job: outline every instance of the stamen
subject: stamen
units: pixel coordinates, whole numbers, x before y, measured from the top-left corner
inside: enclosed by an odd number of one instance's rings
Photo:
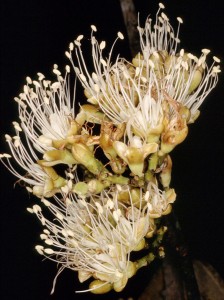
[[[35,246],[35,248],[40,255],[44,255],[44,251],[43,253],[44,247],[40,245],[36,245],[38,246]]]
[[[91,25],[91,29],[95,32],[97,31],[97,29],[95,25]]]
[[[165,9],[165,7],[163,3],[159,3],[159,7],[162,9]]]
[[[27,208],[27,211],[30,213],[34,213],[33,209],[31,208]]]
[[[26,79],[26,80],[28,84],[32,84],[32,82],[31,78],[27,76]]]
[[[74,44],[71,42],[69,45],[70,52],[71,51],[75,50],[74,49]]]
[[[71,59],[72,58],[71,54],[67,51],[66,50],[65,54],[67,57],[67,58]]]
[[[201,50],[203,54],[204,53],[206,55],[210,53],[212,51],[208,49],[203,49]]]
[[[103,40],[100,44],[100,49],[103,50],[106,46],[106,42],[104,41]]]
[[[76,40],[80,42],[83,38],[85,36],[83,35],[79,35]]]
[[[218,57],[214,56],[213,55],[213,60],[218,63],[222,62],[221,61]]]
[[[55,253],[53,249],[49,248],[45,248],[44,251],[46,254],[51,255]]]
[[[117,34],[120,39],[123,40],[124,39],[124,35],[120,32],[117,33]]]
[[[53,73],[59,76],[61,75],[61,72],[57,69],[53,69]]]
[[[182,24],[183,23],[183,19],[181,17],[177,17],[178,22]]]

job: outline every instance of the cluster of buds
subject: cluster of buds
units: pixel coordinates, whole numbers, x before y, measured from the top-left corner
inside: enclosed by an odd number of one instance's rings
[[[118,56],[113,64],[112,57],[113,44],[107,59],[103,54],[106,47],[105,40],[99,43],[95,37],[96,27],[92,24],[91,41],[94,72],[89,73],[81,50],[82,34],[70,46],[66,53],[83,87],[88,102],[80,106],[79,113],[75,113],[75,96],[71,94],[69,83],[70,66],[66,66],[66,73],[64,78],[55,64],[53,71],[57,78],[55,82],[48,81],[43,74],[38,73],[38,82],[28,77],[24,90],[15,100],[18,104],[20,122],[13,122],[17,134],[13,137],[5,135],[14,159],[27,174],[20,175],[11,163],[9,154],[1,154],[0,158],[10,171],[26,184],[27,191],[40,198],[40,202],[27,210],[36,214],[44,227],[41,237],[45,245],[36,245],[36,251],[61,264],[60,273],[65,267],[77,271],[80,283],[93,278],[87,290],[96,293],[105,293],[113,289],[118,292],[126,286],[128,279],[134,275],[138,269],[150,263],[154,258],[156,253],[163,257],[162,248],[152,249],[152,241],[164,234],[167,228],[158,226],[158,219],[170,212],[176,197],[175,191],[170,187],[172,164],[170,152],[185,139],[188,133],[188,124],[193,123],[199,115],[199,108],[207,94],[215,87],[220,70],[218,57],[213,57],[214,62],[208,67],[206,60],[209,50],[203,49],[200,58],[181,49],[178,53],[179,36],[179,27],[176,35],[163,11],[164,5],[160,3],[155,23],[148,17],[144,28],[138,27],[141,50],[130,62]],[[150,249],[149,254],[136,260],[132,260],[132,252]],[[52,220],[47,219],[42,212],[41,204],[46,206],[52,214]],[[124,38],[120,31],[116,40]],[[23,142],[20,137],[23,132],[26,138]],[[183,20],[178,17],[179,26]]]

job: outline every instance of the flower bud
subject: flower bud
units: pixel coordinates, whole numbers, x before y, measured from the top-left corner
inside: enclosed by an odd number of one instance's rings
[[[106,282],[99,280],[95,280],[90,283],[89,288],[93,294],[103,294],[108,292],[112,290],[113,287],[112,284],[108,283],[104,283]]]
[[[72,191],[81,196],[85,196],[87,194],[88,190],[88,185],[84,182],[79,182],[75,184],[72,190]]]
[[[110,182],[110,184],[116,184],[125,185],[129,183],[129,178],[119,175],[115,175],[111,176],[107,176],[107,178],[108,179],[104,180]]]
[[[153,237],[155,230],[156,229],[151,228],[150,229],[145,236],[146,238],[150,238]]]
[[[158,250],[158,253],[161,258],[164,258],[165,256],[165,252],[164,247],[160,246]]]
[[[43,197],[44,193],[44,187],[42,186],[33,186],[32,193],[36,196],[40,198]],[[51,189],[52,191],[53,188],[53,183]]]
[[[154,230],[152,231],[155,232],[157,228],[157,224],[155,220],[156,219],[151,219],[150,217],[149,223],[149,227],[148,231]]]
[[[99,194],[105,187],[103,183],[96,179],[94,179],[90,180],[87,184],[88,188],[88,191],[92,194]]]
[[[74,158],[78,163],[83,165],[92,173],[96,175],[98,175],[104,168],[103,164],[98,160],[95,158],[93,153],[89,148],[89,147],[84,144],[80,143],[74,143],[72,147],[72,153]]]
[[[191,94],[199,85],[202,79],[202,72],[199,70],[195,70],[195,71],[192,78],[189,88],[188,93]]]

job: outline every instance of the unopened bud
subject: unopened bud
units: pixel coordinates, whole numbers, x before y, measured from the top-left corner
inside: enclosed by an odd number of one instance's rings
[[[112,284],[108,283],[104,284],[106,283],[100,280],[95,280],[90,283],[89,288],[93,294],[103,294],[108,292],[112,290],[113,287]]]
[[[202,72],[200,70],[196,70],[193,75],[189,88],[188,93],[191,94],[199,85],[202,79]]]
[[[86,195],[88,191],[88,187],[86,183],[84,182],[79,182],[75,184],[72,190],[72,191],[81,196],[85,196]]]
[[[88,191],[93,194],[99,194],[104,188],[104,184],[98,180],[97,179],[93,179],[89,181],[87,185],[88,187]]]
[[[72,147],[72,153],[75,160],[80,164],[84,165],[91,173],[95,174],[95,175],[100,173],[104,168],[103,164],[98,160],[95,158],[93,153],[89,148],[89,147],[84,144],[80,143],[74,143]]]

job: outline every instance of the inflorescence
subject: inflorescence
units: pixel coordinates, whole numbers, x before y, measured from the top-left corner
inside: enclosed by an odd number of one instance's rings
[[[213,57],[213,64],[209,67],[206,61],[209,50],[204,48],[199,58],[179,47],[179,26],[183,22],[181,18],[177,18],[179,25],[176,33],[170,24],[168,18],[163,11],[164,5],[160,3],[155,22],[148,17],[144,28],[138,27],[141,51],[130,61],[118,56],[113,61],[112,54],[116,41],[125,37],[119,32],[107,58],[104,54],[106,41],[98,42],[95,36],[97,30],[95,26],[91,25],[91,42],[94,71],[89,73],[82,51],[82,34],[70,46],[66,53],[83,88],[88,102],[80,106],[79,112],[75,114],[75,95],[71,92],[69,79],[70,67],[66,65],[66,72],[63,77],[56,64],[53,70],[57,80],[53,82],[45,79],[44,75],[39,72],[37,82],[28,77],[22,93],[14,100],[18,103],[19,122],[13,122],[16,134],[12,137],[6,134],[6,139],[12,154],[1,154],[0,158],[9,170],[25,184],[27,191],[41,199],[32,208],[28,208],[29,212],[37,215],[44,228],[40,236],[44,243],[35,247],[38,252],[61,265],[58,274],[65,268],[77,271],[80,283],[92,278],[88,291],[95,293],[104,293],[113,289],[118,292],[126,286],[128,279],[134,275],[138,269],[152,262],[156,255],[164,256],[163,247],[153,247],[152,241],[166,232],[166,228],[158,223],[161,217],[169,213],[176,198],[175,190],[170,187],[172,163],[170,152],[187,137],[189,124],[194,122],[199,115],[199,109],[205,98],[216,85],[220,70],[218,57]],[[51,219],[45,217],[42,206],[46,206],[52,215]],[[24,170],[22,174],[18,172],[11,158]],[[139,251],[139,259],[133,261],[131,253]],[[148,255],[141,256],[142,249],[149,249]],[[57,166],[64,170],[59,172]]]

